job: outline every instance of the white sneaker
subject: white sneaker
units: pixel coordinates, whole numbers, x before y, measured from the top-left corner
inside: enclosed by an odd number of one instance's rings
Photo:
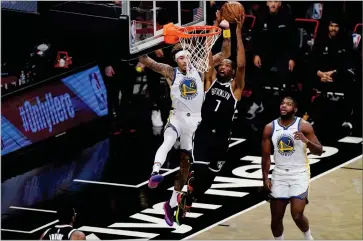
[[[347,127],[345,128],[353,129],[353,125],[349,122],[345,121],[342,125],[342,127]]]
[[[247,111],[246,119],[249,119],[250,120],[255,118],[256,114],[257,113],[261,113],[264,109],[262,102],[261,105],[257,105],[254,101],[250,108],[248,112]]]
[[[161,135],[162,133],[163,128],[161,125],[160,127],[152,126],[153,134],[155,136]]]
[[[151,118],[152,120],[152,125],[154,126],[159,127],[163,126],[163,122],[161,118],[161,114],[160,110],[154,110],[153,109]]]

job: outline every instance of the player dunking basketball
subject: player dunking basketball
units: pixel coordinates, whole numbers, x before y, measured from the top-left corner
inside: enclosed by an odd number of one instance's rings
[[[176,222],[180,225],[182,220],[194,201],[203,194],[211,186],[214,179],[217,174],[222,168],[226,160],[229,143],[230,134],[234,115],[238,101],[241,99],[242,93],[245,83],[245,52],[242,40],[242,28],[244,17],[240,15],[237,20],[236,32],[237,40],[237,68],[231,60],[226,59],[218,66],[218,70],[211,68],[206,75],[205,86],[206,94],[202,109],[202,119],[195,133],[193,144],[193,166],[194,174],[188,180],[188,192],[177,195],[179,204],[176,215]],[[209,61],[211,67],[213,64],[211,58]]]
[[[307,147],[311,153],[320,156],[322,153],[322,146],[315,135],[311,124],[295,116],[297,109],[296,101],[290,97],[285,97],[280,105],[280,118],[277,119],[266,125],[263,133],[262,148],[262,167],[264,186],[270,193],[271,227],[275,239],[283,240],[283,219],[286,207],[289,202],[291,203],[291,214],[294,221],[298,227],[303,233],[306,240],[313,240],[309,226],[309,223],[303,212],[308,201],[308,194],[310,174],[309,160],[307,158]],[[268,177],[270,169],[270,160],[271,144],[273,145],[275,166],[271,178],[271,183]]]
[[[156,62],[145,55],[140,57],[139,60],[145,66],[165,76],[170,87],[170,93],[172,100],[172,110],[164,131],[164,141],[157,151],[155,157],[152,173],[148,184],[150,188],[156,188],[159,183],[163,180],[163,176],[159,174],[160,168],[164,164],[167,155],[174,144],[178,137],[180,137],[181,160],[180,165],[180,170],[174,184],[174,190],[171,199],[164,204],[165,218],[168,225],[172,226],[174,221],[173,218],[173,210],[177,205],[177,195],[181,190],[187,179],[192,158],[191,154],[192,148],[192,138],[197,126],[201,119],[201,110],[204,99],[204,88],[203,84],[204,78],[204,73],[199,73],[193,66],[187,66],[187,56],[188,52],[183,50],[180,44],[176,44],[172,50],[172,58],[176,61],[178,68],[173,68],[168,65]],[[223,46],[221,52],[213,56],[213,65],[219,65],[224,58],[230,57],[230,36],[226,36],[223,42]],[[230,27],[227,21],[222,22],[218,11],[216,25],[223,25],[225,29]],[[188,67],[192,69],[187,73]]]

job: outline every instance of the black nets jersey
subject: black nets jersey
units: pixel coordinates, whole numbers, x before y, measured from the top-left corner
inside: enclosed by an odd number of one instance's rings
[[[238,101],[235,97],[232,90],[232,81],[225,83],[221,83],[215,80],[208,91],[205,94],[205,100],[202,107],[202,117],[201,126],[210,129],[215,130],[218,132],[223,132],[229,135],[232,125],[234,115],[237,105]]]
[[[73,232],[76,231],[71,225],[55,225],[55,226],[46,230],[43,236],[43,240],[70,240]]]

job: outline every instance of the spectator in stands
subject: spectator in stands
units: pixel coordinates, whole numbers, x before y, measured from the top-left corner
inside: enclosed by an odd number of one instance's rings
[[[344,93],[344,106],[342,116],[343,114],[344,121],[342,126],[351,129],[353,127],[350,120],[353,111],[354,87],[355,76],[354,69],[353,46],[353,41],[352,36],[346,35],[341,25],[341,20],[338,18],[331,18],[328,22],[328,26],[324,28],[325,32],[318,36],[314,45],[312,52],[312,66],[313,74],[318,81],[318,88],[325,96],[328,91]]]
[[[164,94],[160,92],[160,83],[162,75],[147,68],[139,62],[137,66],[141,67],[141,71],[145,72],[147,80],[148,90],[149,95],[152,102],[152,113],[151,118],[153,127],[162,127],[164,124],[162,119],[161,110],[162,105],[161,100],[161,95]],[[167,48],[165,49],[157,49],[150,55],[155,61],[163,63],[167,63],[173,66],[173,61],[169,58],[165,56],[169,56],[170,56],[169,52],[171,51],[171,48]],[[158,12],[156,19],[156,25],[157,23],[156,29],[158,30],[162,29],[164,25],[169,23],[168,9],[162,7]],[[165,55],[165,51],[168,53]]]
[[[97,50],[97,60],[105,80],[105,84],[107,89],[109,116],[112,121],[112,128],[114,132],[122,129],[125,131],[129,126],[128,115],[131,104],[131,100],[133,93],[133,88],[136,78],[137,73],[135,69],[136,63],[132,62],[121,61],[121,55],[124,50],[122,44],[117,41],[121,41],[117,34],[117,33],[111,31],[103,38],[108,40],[103,43],[100,43],[100,47]],[[122,100],[119,99],[120,91],[122,95]],[[125,77],[125,73],[129,74]]]
[[[109,113],[114,116],[116,121],[115,123],[114,130],[128,128],[127,119],[127,115],[130,105],[133,92],[133,86],[136,78],[135,63],[127,62],[121,63],[121,60],[117,60],[113,62],[109,60],[104,69],[104,73],[106,77],[106,84],[109,108]],[[121,90],[122,98],[120,101],[119,96]],[[128,75],[125,79],[125,75],[121,75],[124,73],[128,73]]]
[[[147,77],[148,91],[150,98],[152,102],[152,116],[151,114],[152,125],[155,127],[162,127],[164,124],[162,119],[161,110],[162,106],[163,106],[161,102],[161,96],[166,93],[161,93],[160,82],[163,77],[163,76],[149,69],[146,68],[145,69],[143,65],[142,67],[145,72]],[[171,62],[168,58],[170,50],[172,49],[169,48],[167,49],[159,49],[154,51],[150,56],[156,61],[163,63],[167,63]],[[170,63],[171,65],[174,63]]]
[[[251,96],[253,103],[248,112],[246,118],[252,120],[255,116],[256,112],[259,113],[263,111],[262,98],[262,85],[267,84],[272,71],[277,71],[277,74],[280,84],[287,84],[290,77],[290,72],[294,71],[295,63],[295,58],[298,48],[297,35],[297,31],[295,26],[295,22],[287,6],[282,6],[281,1],[267,1],[267,7],[262,7],[260,12],[256,15],[256,22],[252,32],[251,50],[253,57],[253,62],[255,67],[255,77],[251,82],[253,92]],[[271,83],[276,85],[279,83]]]

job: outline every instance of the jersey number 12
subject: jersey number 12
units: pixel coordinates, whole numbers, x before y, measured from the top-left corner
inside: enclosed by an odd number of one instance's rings
[[[215,107],[215,111],[216,113],[220,105],[221,101],[219,100],[215,100],[218,102],[216,108]]]

